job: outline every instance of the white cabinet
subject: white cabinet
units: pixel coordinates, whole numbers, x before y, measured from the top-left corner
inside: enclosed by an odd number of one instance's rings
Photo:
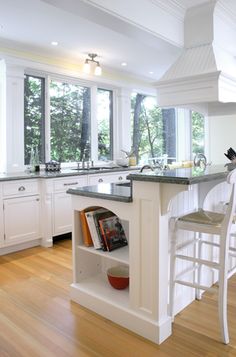
[[[5,199],[4,202],[4,222],[5,232],[4,236],[6,244],[15,244],[35,239],[40,238],[40,201],[39,194],[35,196],[21,197]]]
[[[17,244],[41,238],[41,225],[40,214],[41,208],[39,184],[38,180],[18,180],[14,181],[7,181],[2,184],[2,196],[3,202],[2,206],[3,208],[2,218],[4,229],[3,236],[4,234],[3,246],[7,246]]]
[[[53,236],[56,236],[62,234],[68,233],[72,231],[72,226],[71,203],[71,197],[65,192],[71,187],[79,187],[87,185],[87,175],[78,177],[77,176],[60,179],[55,179],[53,185],[53,207],[52,211],[53,217],[52,216],[53,232]]]
[[[53,245],[53,237],[73,231],[72,230],[71,197],[65,192],[71,187],[93,185],[103,182],[109,183],[112,182],[123,182],[131,171],[120,171],[118,172],[105,172],[93,174],[77,175],[62,177],[53,177],[37,179],[33,178],[27,179],[10,179],[7,181],[0,182],[0,254],[20,249],[20,245],[24,248],[35,245],[41,244],[42,246],[49,247]]]

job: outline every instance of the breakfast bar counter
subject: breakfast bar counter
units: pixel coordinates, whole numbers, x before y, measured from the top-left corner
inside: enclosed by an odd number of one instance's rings
[[[201,206],[211,190],[216,186],[218,191],[214,191],[214,200],[228,194],[225,185],[228,168],[223,166],[207,166],[205,170],[199,168],[181,169],[170,171],[148,171],[141,173],[130,174],[131,188],[126,184],[102,184],[89,187],[72,188],[67,191],[71,195],[73,215],[73,282],[71,286],[71,299],[80,304],[148,339],[158,344],[162,343],[172,333],[171,320],[168,311],[169,230],[168,225],[170,216],[189,211]],[[128,247],[123,247],[111,252],[105,252],[84,246],[83,242],[79,211],[95,206],[104,208],[113,212],[128,226]],[[107,280],[106,272],[109,267],[120,264],[129,266],[130,286],[123,290],[117,290],[111,287]],[[185,286],[177,292],[176,300],[177,312],[181,310],[194,300],[193,289],[184,290]]]

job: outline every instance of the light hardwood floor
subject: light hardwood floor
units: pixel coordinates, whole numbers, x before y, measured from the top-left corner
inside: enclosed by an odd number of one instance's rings
[[[194,302],[175,319],[173,335],[160,346],[154,344],[126,330],[70,301],[69,294],[69,286],[72,278],[71,247],[71,240],[59,241],[51,248],[38,247],[0,257],[0,357],[33,357],[40,356],[44,357],[57,356],[92,356],[147,357],[151,356],[160,357],[172,356],[177,357],[205,356],[214,357],[236,356],[236,277],[231,278],[229,285],[229,319],[230,343],[227,347],[220,342],[217,317],[216,293],[205,294],[201,302]]]

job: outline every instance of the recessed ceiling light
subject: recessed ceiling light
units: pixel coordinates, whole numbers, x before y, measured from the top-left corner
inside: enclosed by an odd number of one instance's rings
[[[125,62],[123,62],[122,61],[121,66],[127,66],[127,63]]]
[[[154,72],[153,71],[149,71],[149,74],[154,74]]]
[[[58,42],[57,41],[53,41],[52,40],[51,45],[56,46],[58,45]]]

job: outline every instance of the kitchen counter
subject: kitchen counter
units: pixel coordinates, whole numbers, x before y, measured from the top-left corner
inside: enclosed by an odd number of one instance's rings
[[[128,178],[135,181],[140,181],[159,182],[168,183],[185,184],[189,185],[201,182],[211,181],[215,179],[222,179],[226,178],[228,171],[236,167],[231,165],[227,166],[223,165],[215,165],[207,166],[205,170],[198,167],[192,168],[181,168],[161,171],[157,169],[153,171],[148,171],[146,170],[141,173],[130,174]],[[0,175],[0,181],[6,181],[39,178],[45,179],[72,176],[106,173],[111,173],[135,170],[141,168],[137,166],[132,166],[130,167],[117,167],[107,168],[103,167],[99,169],[80,169],[70,168],[62,169],[59,171],[53,172],[42,170],[38,172],[28,172],[2,173]]]
[[[100,198],[116,201],[125,202],[130,202],[132,201],[132,197],[131,188],[129,184],[130,183],[102,183],[97,185],[91,186],[72,188],[70,188],[67,192],[67,193],[72,194],[89,197]]]
[[[215,180],[225,180],[228,173],[228,167],[221,165],[207,166],[205,170],[198,168],[181,168],[172,170],[158,171],[160,170],[152,171],[146,171],[142,173],[136,173],[128,175],[127,178],[133,181],[137,181],[162,183],[188,185],[197,184],[207,182],[211,182]],[[118,184],[112,183],[103,184],[105,183],[94,186],[78,187],[69,189],[67,193],[84,196],[104,199],[125,202],[132,202],[132,183],[129,188],[127,183]]]
[[[141,173],[137,173],[131,174],[126,178],[136,181],[140,181],[166,183],[180,184],[189,185],[195,184],[203,182],[209,182],[213,180],[221,179],[225,179],[229,171],[236,167],[236,166],[213,165],[209,165],[204,170],[199,167],[185,168],[180,168],[172,170],[166,170],[162,171],[158,170],[152,171],[144,171]]]
[[[140,169],[137,167],[132,167],[134,166],[130,167],[117,167],[109,168],[111,167],[96,169],[78,169],[80,170],[73,168],[62,169],[59,171],[52,172],[48,171],[42,170],[38,172],[25,172],[5,173],[1,173],[0,176],[0,181],[5,181],[18,180],[38,178],[46,179],[53,178],[57,178],[71,176],[85,175],[105,173],[113,173],[117,172],[135,170]]]

